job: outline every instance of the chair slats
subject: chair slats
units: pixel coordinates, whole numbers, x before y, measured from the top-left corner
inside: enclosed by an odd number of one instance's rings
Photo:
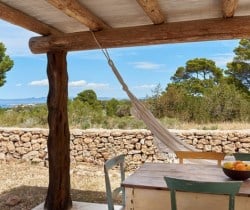
[[[182,164],[184,159],[200,159],[215,160],[217,161],[217,165],[220,166],[223,159],[224,160],[226,154],[225,153],[211,152],[202,152],[184,151],[174,151],[178,159],[179,157],[179,163]]]

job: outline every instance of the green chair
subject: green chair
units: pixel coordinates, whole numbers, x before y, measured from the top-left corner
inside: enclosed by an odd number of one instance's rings
[[[235,153],[233,154],[236,160],[249,161],[250,161],[250,153]]]
[[[122,198],[122,206],[118,209],[122,210],[125,209],[125,191],[124,187],[120,186],[113,190],[112,189],[111,185],[110,178],[109,170],[119,166],[119,167],[121,182],[124,181],[125,177],[124,163],[125,161],[125,155],[118,155],[120,156],[113,157],[113,158],[106,161],[104,165],[105,180],[106,188],[106,195],[108,207],[108,210],[112,210],[117,209],[114,205],[113,199],[116,198],[121,192]]]
[[[177,210],[176,197],[176,191],[181,191],[198,193],[217,194],[221,194],[229,195],[229,210],[234,210],[235,195],[237,194],[240,188],[240,186],[242,182],[240,181],[215,182],[204,182],[187,180],[168,177],[165,176],[164,179],[170,191],[171,205],[171,209],[173,210]]]

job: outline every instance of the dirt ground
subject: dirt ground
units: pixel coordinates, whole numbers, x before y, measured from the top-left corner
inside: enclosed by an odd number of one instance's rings
[[[48,182],[48,168],[43,166],[33,165],[26,163],[0,163],[0,210],[30,210],[45,200],[47,190]],[[70,172],[71,174],[71,188],[72,200],[77,201],[93,202],[102,203],[106,203],[104,175],[102,166],[84,165],[76,165],[78,166],[73,166]],[[115,183],[114,186],[119,184],[119,177],[117,171],[112,171],[112,181]]]

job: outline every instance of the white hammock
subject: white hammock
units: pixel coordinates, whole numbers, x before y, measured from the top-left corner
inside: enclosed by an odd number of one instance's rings
[[[135,97],[128,88],[120,74],[115,66],[108,53],[107,49],[103,49],[96,38],[93,32],[92,33],[92,34],[97,44],[107,59],[108,63],[112,70],[115,75],[122,86],[123,89],[127,94],[130,99],[133,106],[136,112],[136,116],[144,122],[148,128],[156,138],[166,145],[169,149],[173,151],[184,150],[188,150],[197,151],[192,146],[179,139],[166,129],[153,115],[144,105],[144,104]]]

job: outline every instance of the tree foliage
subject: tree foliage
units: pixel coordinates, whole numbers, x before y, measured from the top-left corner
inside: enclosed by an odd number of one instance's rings
[[[153,114],[157,117],[177,118],[182,121],[203,123],[216,122],[250,120],[250,112],[248,108],[250,104],[249,96],[245,93],[238,83],[232,82],[233,79],[224,75],[223,70],[217,67],[214,61],[203,58],[196,58],[186,62],[186,65],[178,68],[172,78],[172,83],[168,84],[165,91],[160,94],[154,95],[148,99],[149,106]]]
[[[14,64],[13,60],[11,60],[9,56],[5,54],[6,49],[3,43],[0,42],[0,87],[4,85],[6,81],[6,72],[10,70],[13,66]]]
[[[250,39],[243,39],[239,41],[239,46],[233,50],[236,56],[235,56],[232,62],[228,63],[227,66],[228,69],[224,72],[229,76],[229,79],[236,84],[235,85],[242,89],[245,88],[245,90],[249,92],[250,86]]]
[[[113,98],[111,100],[107,101],[106,106],[106,114],[109,116],[115,116],[119,105],[119,101],[117,99]]]
[[[171,79],[175,84],[182,84],[183,87],[189,91],[189,94],[194,95],[199,95],[203,94],[203,93],[206,88],[210,88],[214,86],[216,84],[218,84],[218,82],[221,78],[223,74],[222,75],[222,70],[216,66],[214,61],[206,59],[207,58],[196,58],[186,62],[186,66],[184,67],[179,67]]]
[[[74,99],[77,100],[78,100],[84,103],[86,103],[90,105],[94,105],[98,103],[97,95],[96,94],[94,90],[88,89],[89,90],[85,90],[79,93],[78,94],[76,98]]]

